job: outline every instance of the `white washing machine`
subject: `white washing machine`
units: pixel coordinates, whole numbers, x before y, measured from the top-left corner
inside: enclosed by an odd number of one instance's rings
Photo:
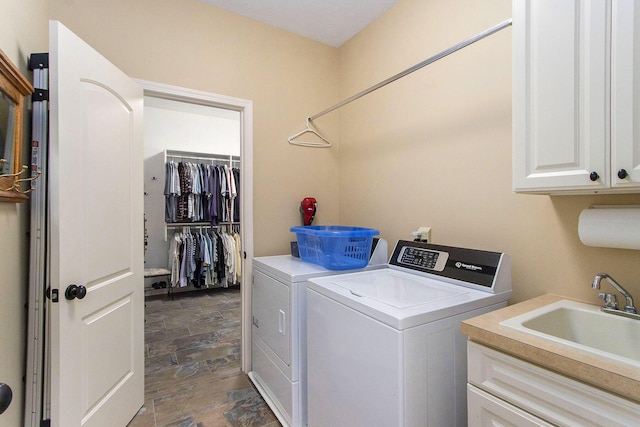
[[[258,257],[253,259],[252,310],[252,368],[249,377],[283,426],[307,426],[306,369],[306,281],[311,278],[386,267],[388,248],[387,242],[383,239],[375,239],[369,265],[363,269],[343,271],[329,270],[323,267],[303,261],[289,255]]]
[[[308,426],[313,427],[327,427],[466,426],[466,338],[460,331],[460,321],[505,306],[511,294],[511,277],[510,260],[505,254],[399,240],[386,269],[310,279],[307,285]]]

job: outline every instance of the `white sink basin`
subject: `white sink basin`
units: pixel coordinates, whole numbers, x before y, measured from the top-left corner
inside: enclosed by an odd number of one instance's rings
[[[597,355],[635,366],[640,367],[640,320],[633,319],[602,312],[598,306],[567,300],[561,300],[506,320],[499,324],[521,331]]]

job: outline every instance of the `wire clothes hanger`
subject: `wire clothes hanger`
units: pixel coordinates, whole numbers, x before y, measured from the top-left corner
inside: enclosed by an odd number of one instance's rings
[[[332,143],[324,137],[313,128],[311,124],[311,117],[307,117],[306,124],[306,129],[295,134],[289,137],[288,140],[290,144],[309,147],[324,148],[332,147]],[[316,136],[322,140],[315,142],[309,141],[295,141],[295,138],[307,133],[310,133]]]
[[[508,19],[480,33],[436,54],[429,58],[390,77],[385,80],[362,91],[320,112],[307,118],[307,129],[295,134],[287,139],[292,144],[313,147],[330,147],[331,143],[314,129],[311,126],[310,122],[364,96],[372,92],[422,68],[474,43],[499,31],[512,25],[512,19]],[[307,132],[313,133],[327,143],[317,142],[292,142],[293,139]]]

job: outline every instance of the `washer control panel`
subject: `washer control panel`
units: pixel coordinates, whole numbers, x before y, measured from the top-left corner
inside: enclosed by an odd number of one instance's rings
[[[511,270],[509,257],[501,253],[420,242],[399,240],[396,244],[388,263],[389,267],[410,271],[429,276],[433,275],[445,278],[459,284],[488,292],[498,292],[511,291]]]
[[[404,246],[398,255],[397,260],[397,264],[407,266],[416,267],[422,270],[428,270],[443,271],[450,254],[446,252],[416,247],[408,246]]]

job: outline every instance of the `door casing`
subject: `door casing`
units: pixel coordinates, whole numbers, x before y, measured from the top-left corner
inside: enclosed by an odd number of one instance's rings
[[[251,100],[225,96],[197,90],[142,80],[134,79],[144,90],[144,96],[148,96],[207,105],[236,111],[240,113],[240,124],[241,128],[240,137],[241,179],[240,206],[241,241],[243,257],[241,287],[241,367],[244,372],[250,372],[251,365],[251,279],[253,252],[253,113],[253,104]]]

